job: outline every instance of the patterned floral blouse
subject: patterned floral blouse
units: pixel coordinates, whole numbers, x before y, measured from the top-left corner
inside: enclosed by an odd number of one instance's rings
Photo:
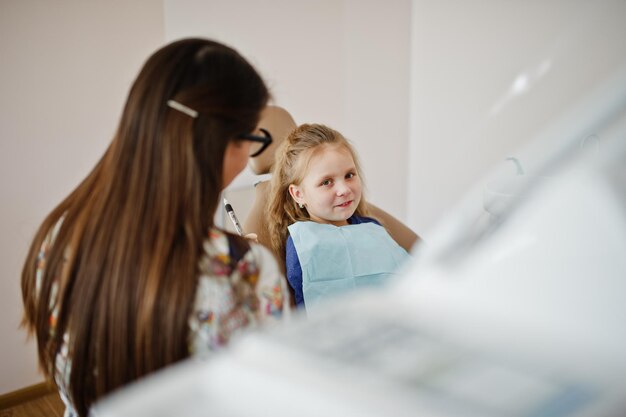
[[[273,321],[278,321],[289,316],[290,312],[289,292],[286,286],[286,282],[275,260],[267,248],[250,241],[251,249],[232,267],[228,237],[221,231],[213,228],[204,244],[205,255],[201,258],[199,268],[200,272],[193,310],[189,320],[189,346],[190,356],[204,356],[227,345],[230,339],[248,328]],[[64,343],[55,361],[55,380],[66,407],[65,417],[77,417],[68,394],[71,360],[68,356],[68,343],[70,335],[64,334]],[[45,239],[39,254],[36,281],[36,289],[40,291],[47,251],[57,234],[61,221]],[[50,303],[52,310],[50,321],[50,332],[54,335],[59,307],[56,303],[56,286],[53,285]]]

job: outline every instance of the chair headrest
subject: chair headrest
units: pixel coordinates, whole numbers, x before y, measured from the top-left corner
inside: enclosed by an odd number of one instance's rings
[[[248,164],[253,172],[258,175],[269,173],[274,162],[274,158],[276,149],[297,125],[291,115],[283,108],[276,106],[267,106],[262,113],[257,129],[262,128],[266,130],[271,134],[273,141],[271,145],[260,155],[253,158],[249,158]]]

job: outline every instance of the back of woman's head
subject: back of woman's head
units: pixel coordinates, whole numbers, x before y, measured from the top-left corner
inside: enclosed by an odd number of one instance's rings
[[[253,131],[269,96],[266,86],[252,66],[233,49],[213,41],[201,39],[186,39],[166,45],[148,59],[131,89],[116,138],[108,155],[115,170],[128,170],[125,177],[136,181],[137,192],[141,193],[145,186],[153,186],[160,189],[163,197],[176,198],[172,193],[182,193],[177,197],[182,201],[201,196],[203,214],[212,214],[222,188],[222,165],[225,146],[239,135]],[[196,112],[196,118],[168,105],[170,99]]]
[[[292,131],[287,138],[276,151],[275,161],[272,171],[270,198],[268,205],[269,231],[274,252],[284,258],[286,238],[288,233],[287,226],[297,221],[308,221],[310,217],[305,207],[299,207],[289,193],[289,184],[300,185],[306,174],[311,158],[324,149],[330,147],[337,147],[346,149],[352,156],[359,176],[363,178],[357,155],[350,143],[341,133],[327,126],[320,124],[302,124]],[[356,215],[367,215],[368,210],[365,198],[361,197],[360,202],[355,211]]]
[[[223,158],[228,143],[253,130],[268,99],[268,90],[255,69],[233,49],[213,41],[200,39],[185,39],[164,46],[147,60],[131,88],[116,135],[102,159],[82,183],[45,219],[32,243],[22,274],[22,290],[25,309],[24,323],[37,335],[40,361],[50,378],[54,376],[56,358],[66,333],[70,335],[68,349],[72,366],[68,385],[72,402],[81,416],[95,400],[116,388],[188,355],[188,323],[197,283],[198,266],[223,184]],[[47,235],[55,225],[60,225],[54,243],[47,249],[45,269],[40,279],[36,279],[38,254]],[[49,319],[54,312],[56,327],[50,330]]]

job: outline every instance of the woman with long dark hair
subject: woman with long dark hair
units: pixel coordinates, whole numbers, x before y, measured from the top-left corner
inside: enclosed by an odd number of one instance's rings
[[[101,160],[79,186],[45,218],[32,243],[22,274],[22,290],[25,309],[24,324],[37,338],[40,363],[49,378],[55,381],[67,406],[66,415],[87,416],[90,406],[105,394],[143,376],[189,356],[203,354],[224,346],[235,333],[268,320],[280,319],[288,313],[289,301],[284,279],[272,255],[262,246],[217,229],[213,223],[221,192],[245,166],[249,155],[257,153],[272,138],[252,135],[269,98],[267,87],[253,67],[236,51],[215,41],[187,38],[164,46],[148,59],[131,88],[117,132]]]

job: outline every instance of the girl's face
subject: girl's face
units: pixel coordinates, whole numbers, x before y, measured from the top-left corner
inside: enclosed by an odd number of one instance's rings
[[[292,197],[296,202],[305,206],[312,220],[319,223],[325,223],[339,226],[348,224],[347,220],[355,211],[361,199],[362,187],[361,179],[358,175],[352,155],[344,146],[326,146],[311,157],[308,168],[300,185],[290,184],[289,191]]]

